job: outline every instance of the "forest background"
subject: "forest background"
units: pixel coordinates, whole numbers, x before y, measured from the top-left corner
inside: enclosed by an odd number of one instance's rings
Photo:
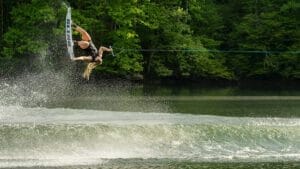
[[[98,66],[93,75],[94,79],[103,75],[113,77],[138,77],[148,79],[163,79],[167,78],[195,80],[218,80],[239,81],[247,79],[294,80],[300,80],[300,2],[295,0],[162,0],[74,0],[69,2],[72,8],[72,15],[74,22],[86,29],[91,35],[93,40],[97,47],[101,45],[107,46],[113,45],[116,56],[106,55],[102,66]],[[61,0],[0,0],[1,17],[0,36],[0,76],[6,76],[26,71],[33,72],[38,72],[46,66],[58,71],[62,68],[74,63],[69,60],[66,54],[64,31],[66,7]],[[75,33],[74,37],[79,38]]]

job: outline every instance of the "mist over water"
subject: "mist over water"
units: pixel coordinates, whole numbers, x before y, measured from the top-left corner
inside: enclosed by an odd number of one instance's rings
[[[51,72],[45,72],[41,74],[29,74],[21,76],[17,78],[3,80],[0,84],[0,95],[1,99],[0,101],[0,105],[15,106],[38,106],[49,101],[50,98],[60,93],[64,93],[67,88],[68,84],[61,80],[65,78],[59,74],[55,74]]]
[[[103,97],[108,96],[116,98],[121,95],[128,98],[131,97],[128,93],[130,89],[130,84],[125,82],[115,82],[113,83],[104,81],[97,86],[92,84],[80,82],[75,82],[69,79],[66,73],[60,73],[47,71],[37,74],[25,74],[17,78],[7,79],[3,79],[0,84],[0,167],[8,167],[44,165],[69,165],[75,162],[82,161],[78,164],[84,164],[92,160],[108,157],[110,156],[106,154],[120,154],[125,153],[122,157],[126,158],[130,158],[131,156],[126,157],[126,151],[109,152],[100,149],[104,146],[99,147],[96,153],[92,147],[84,145],[91,144],[96,147],[100,145],[102,140],[95,140],[95,137],[103,137],[107,134],[97,136],[104,129],[109,127],[100,124],[110,122],[106,120],[101,108],[116,107],[120,108],[139,107],[145,108],[149,107],[153,110],[160,110],[159,104],[144,104],[139,101],[129,102],[120,100],[117,102],[112,100],[108,102],[98,104],[101,110],[75,109],[55,108],[55,105],[61,106],[59,103],[72,98],[79,98],[96,94],[96,97]],[[110,116],[115,112],[108,112],[105,116],[115,117],[115,121],[122,121],[122,119],[118,119],[118,115],[124,115],[123,112]],[[97,135],[93,134],[93,138],[88,138],[89,134],[93,130],[97,131]],[[101,121],[95,120],[90,124],[91,117],[97,119],[100,117],[105,118]],[[111,143],[110,148],[114,147],[118,143]],[[81,161],[83,155],[89,155]],[[133,117],[135,114],[128,114]],[[107,145],[109,138],[106,138]],[[142,124],[143,117],[140,118]],[[116,127],[113,131],[118,129]],[[73,133],[76,129],[78,131]],[[84,141],[90,139],[88,142]],[[123,144],[118,146],[125,146]]]
[[[151,168],[151,164],[156,163],[165,167],[165,161],[173,161],[173,167],[186,162],[195,163],[215,162],[219,163],[238,162],[299,162],[300,156],[300,119],[288,117],[283,118],[275,117],[229,117],[201,114],[204,110],[199,108],[199,114],[183,114],[173,111],[172,105],[166,100],[157,97],[145,96],[141,86],[122,81],[109,81],[105,80],[97,85],[80,81],[71,80],[66,73],[61,73],[45,71],[39,74],[29,74],[12,79],[6,79],[0,82],[0,168],[15,167],[54,166],[81,166],[106,165],[111,168],[123,166],[124,160],[127,160],[129,168]]]

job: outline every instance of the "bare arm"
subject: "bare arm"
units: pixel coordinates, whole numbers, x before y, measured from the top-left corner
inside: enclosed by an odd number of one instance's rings
[[[104,51],[109,52],[113,51],[112,50],[111,48],[107,48],[102,46],[99,48],[99,57],[103,58],[102,57],[102,55]]]

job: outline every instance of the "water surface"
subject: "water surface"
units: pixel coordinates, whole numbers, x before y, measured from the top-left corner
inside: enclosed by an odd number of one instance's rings
[[[202,87],[146,86],[122,82],[95,84],[87,83],[79,84],[65,83],[64,78],[55,76],[49,81],[38,78],[31,80],[27,78],[11,82],[0,83],[0,168],[131,168],[214,168],[218,169],[229,168],[300,168],[300,154],[300,99],[299,91],[295,89],[265,90],[241,89],[233,87],[213,88]]]

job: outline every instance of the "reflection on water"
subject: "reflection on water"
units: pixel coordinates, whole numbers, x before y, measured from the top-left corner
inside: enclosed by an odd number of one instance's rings
[[[150,87],[139,85],[122,85],[111,87],[90,85],[86,84],[80,88],[74,88],[71,96],[66,96],[62,99],[53,99],[44,105],[51,108],[62,107],[80,109],[92,109],[97,110],[120,111],[149,112],[158,112],[177,113],[209,115],[258,117],[300,117],[300,92],[293,89],[276,91],[272,90],[267,91],[255,90],[243,90],[234,87],[228,88],[210,88],[180,87],[173,86],[163,87]],[[86,91],[82,89],[90,89]]]

